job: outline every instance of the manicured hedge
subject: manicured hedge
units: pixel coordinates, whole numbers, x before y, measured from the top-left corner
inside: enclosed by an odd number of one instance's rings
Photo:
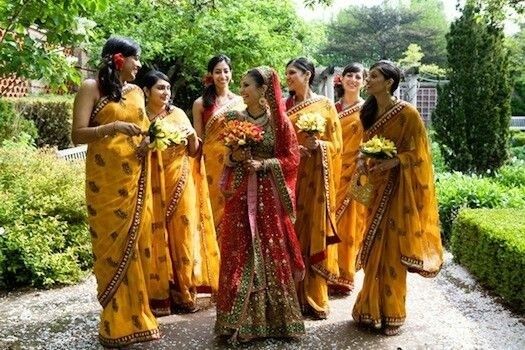
[[[453,223],[461,208],[525,208],[525,186],[518,185],[525,173],[525,167],[522,163],[506,166],[494,177],[483,177],[476,175],[466,175],[458,172],[437,174],[436,179],[436,185],[443,241],[447,244],[450,238]]]
[[[455,260],[467,268],[484,284],[492,289],[520,312],[525,310],[525,209],[465,209],[460,212],[454,224],[451,242],[451,247]]]
[[[39,147],[47,146],[56,147],[60,149],[68,148],[72,145],[70,137],[71,132],[73,100],[72,96],[44,96],[40,97],[28,97],[11,100],[16,111],[24,118],[33,122],[38,130],[38,136],[35,144]]]

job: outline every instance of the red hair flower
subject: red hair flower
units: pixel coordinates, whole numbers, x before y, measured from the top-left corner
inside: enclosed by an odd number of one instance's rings
[[[203,77],[202,81],[205,87],[206,87],[210,86],[214,84],[213,76],[209,73],[208,73]]]
[[[334,86],[335,85],[342,85],[342,77],[339,75],[335,75],[333,79]]]
[[[112,58],[113,62],[117,71],[118,71],[122,70],[124,63],[124,59],[125,61],[124,55],[121,53],[117,53],[112,56]]]

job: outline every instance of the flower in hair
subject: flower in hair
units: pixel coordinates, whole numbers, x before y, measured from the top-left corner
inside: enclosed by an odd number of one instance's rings
[[[112,59],[113,62],[117,71],[118,71],[122,70],[124,63],[124,59],[125,61],[124,55],[121,53],[115,53],[117,54],[113,54]]]
[[[203,77],[202,81],[205,87],[206,87],[210,86],[214,84],[213,76],[209,73],[208,73]]]
[[[342,79],[341,75],[335,75],[333,79],[334,86],[335,85],[342,85]]]

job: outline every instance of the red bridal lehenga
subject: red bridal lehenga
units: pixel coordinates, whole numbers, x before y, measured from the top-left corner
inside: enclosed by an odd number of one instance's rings
[[[226,201],[223,219],[219,227],[221,262],[215,331],[218,335],[231,337],[234,342],[266,337],[295,337],[303,335],[305,331],[292,273],[304,271],[300,248],[293,226],[295,215],[295,201],[294,194],[299,158],[298,146],[294,130],[281,105],[281,94],[277,74],[272,68],[258,68],[269,87],[266,97],[271,113],[254,120],[243,112],[229,112],[225,118],[245,120],[258,124],[264,129],[263,141],[250,147],[253,158],[263,159],[265,169],[251,174],[241,164],[225,168],[221,184],[226,197]]]

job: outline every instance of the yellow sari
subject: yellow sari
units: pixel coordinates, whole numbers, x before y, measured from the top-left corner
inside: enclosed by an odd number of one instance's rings
[[[338,186],[341,167],[342,134],[341,127],[333,102],[322,96],[317,96],[290,108],[287,112],[294,126],[300,144],[304,144],[307,135],[299,130],[295,124],[300,116],[307,113],[318,113],[326,119],[325,131],[320,137],[320,147],[312,152],[312,157],[301,157],[296,188],[297,206],[297,218],[295,227],[300,243],[306,266],[306,275],[303,281],[298,285],[298,295],[304,313],[313,313],[316,318],[326,318],[329,311],[327,281],[339,283],[339,271],[337,263],[337,248],[335,244],[340,241],[337,235],[335,214],[336,208],[336,190]]]
[[[153,166],[152,177],[155,214],[153,247],[155,260],[154,269],[151,275],[152,293],[151,305],[156,315],[170,314],[172,310],[186,312],[195,310],[197,290],[215,293],[218,288],[219,266],[219,252],[213,220],[203,161],[188,157],[186,145],[178,145],[161,152],[156,150],[152,156],[158,166]],[[185,113],[180,108],[172,107],[169,112],[158,117],[170,121],[177,126],[195,133]]]
[[[357,255],[362,239],[362,232],[364,228],[365,207],[360,203],[354,200],[351,193],[351,180],[356,168],[357,157],[359,154],[359,149],[363,136],[363,129],[359,115],[363,103],[360,102],[339,113],[339,118],[341,123],[343,139],[342,166],[342,170],[340,178],[340,182],[337,193],[336,217],[338,234],[341,241],[338,245],[338,259],[340,278],[340,284],[336,284],[330,285],[330,291],[335,294],[340,293],[348,293],[352,291],[354,287],[354,277],[356,270],[355,264]]]
[[[150,177],[148,158],[141,162],[136,155],[136,149],[141,141],[141,137],[130,137],[118,132],[115,136],[105,137],[89,144],[86,159],[86,198],[93,249],[94,269],[98,287],[98,299],[103,308],[99,330],[99,339],[103,346],[119,347],[138,342],[159,338],[157,322],[150,310],[148,288],[145,276],[149,274],[150,268],[151,198],[149,189]],[[149,122],[145,115],[143,92],[136,86],[129,84],[123,88],[123,99],[119,102],[113,102],[104,97],[99,100],[91,116],[90,125],[103,125],[118,120],[135,123],[145,130],[149,127]]]
[[[213,216],[215,225],[218,225],[223,215],[225,200],[219,185],[221,176],[224,166],[224,161],[227,149],[219,139],[219,135],[223,129],[225,117],[225,113],[232,110],[241,110],[245,108],[242,98],[236,97],[231,101],[213,111],[211,116],[204,126],[203,146],[203,156],[206,169],[207,179]]]
[[[378,119],[370,129],[365,132],[365,141],[377,134],[395,142],[398,152],[399,166],[384,172],[370,173],[369,180],[374,186],[373,197],[368,209],[363,243],[358,256],[358,264],[364,268],[365,274],[364,283],[353,309],[353,317],[357,322],[370,324],[377,328],[384,326],[401,326],[405,319],[406,278],[407,272],[414,272],[426,277],[433,277],[440,271],[442,263],[442,251],[437,204],[435,192],[431,156],[425,127],[416,108],[404,101],[398,101],[393,107]]]

